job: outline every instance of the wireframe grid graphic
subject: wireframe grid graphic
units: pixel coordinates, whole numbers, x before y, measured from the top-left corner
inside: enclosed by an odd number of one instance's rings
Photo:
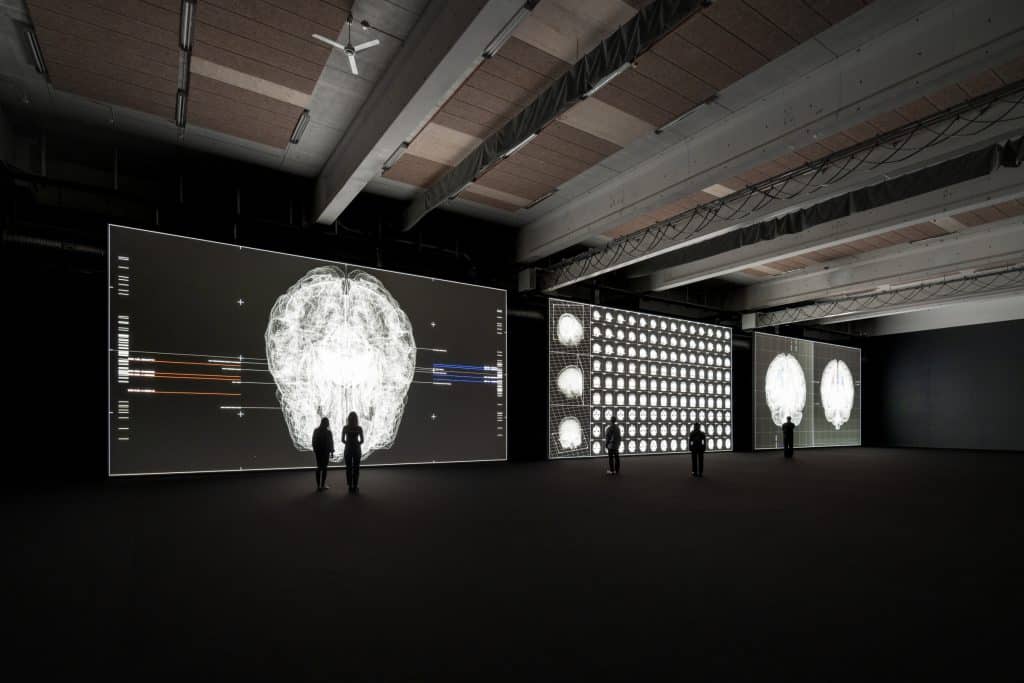
[[[622,432],[621,455],[677,453],[688,450],[687,435],[698,420],[708,436],[708,451],[732,450],[732,334],[727,327],[606,307],[550,299],[549,310],[549,458],[606,456],[603,436],[615,416]]]
[[[861,399],[860,349],[757,332],[754,336],[753,361],[754,449],[781,449],[783,444],[781,425],[789,416],[797,426],[794,432],[794,448],[861,445]]]
[[[818,342],[814,342],[814,426],[813,442],[814,446],[861,446],[861,349]]]
[[[110,392],[108,466],[110,475],[126,475],[300,468],[313,466],[311,435],[322,417],[328,417],[335,435],[336,457],[341,455],[340,429],[350,411],[358,413],[366,439],[362,453],[366,466],[505,459],[505,291],[112,225],[108,231]]]

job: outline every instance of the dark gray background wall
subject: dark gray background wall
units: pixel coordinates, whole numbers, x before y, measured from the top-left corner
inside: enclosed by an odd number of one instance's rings
[[[867,351],[871,362],[865,366],[865,418],[864,433],[867,445],[902,447],[960,448],[1024,451],[1024,320],[887,336],[870,340]]]

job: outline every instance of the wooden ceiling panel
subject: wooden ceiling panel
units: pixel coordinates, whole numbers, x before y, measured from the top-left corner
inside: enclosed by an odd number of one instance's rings
[[[725,30],[742,40],[752,48],[769,60],[777,58],[798,44],[795,40],[741,0],[719,0],[703,11],[704,15]]]
[[[705,82],[679,66],[670,62],[655,52],[651,51],[641,56],[637,61],[637,69],[641,75],[648,77],[665,87],[674,91],[691,102],[697,103],[705,100],[715,94],[715,89]]]
[[[197,18],[197,25],[195,31],[195,40],[197,49],[201,44],[212,44],[219,48],[250,59],[254,62],[278,69],[305,79],[315,84],[322,70],[328,54],[323,54],[323,61],[314,62],[278,49],[272,46],[221,28],[201,20]],[[268,28],[266,41],[273,40],[276,34]],[[261,72],[246,71],[246,73],[263,77]]]
[[[607,85],[593,96],[618,109],[645,121],[655,127],[659,127],[673,120],[677,115],[665,110],[620,88],[614,82]]]
[[[483,139],[488,137],[496,130],[491,127],[476,123],[453,115],[445,111],[440,111],[433,117],[433,122],[445,127]]]
[[[970,99],[970,95],[957,83],[953,83],[927,95],[927,99],[939,110],[944,110],[962,103]]]
[[[531,200],[536,200],[553,190],[555,186],[522,178],[508,173],[497,167],[493,167],[474,181],[478,184]]]
[[[598,137],[609,141],[623,148],[639,137],[653,130],[654,126],[643,120],[608,104],[594,97],[590,97],[579,102],[559,116],[558,121]]]
[[[976,227],[986,223],[985,219],[972,211],[968,211],[960,213],[951,216],[956,220],[968,228]]]
[[[995,73],[1007,84],[1015,82],[1024,79],[1024,55],[1022,55],[994,69]]]
[[[190,123],[224,133],[270,146],[279,149],[286,148],[292,127],[283,127],[277,122],[267,122],[262,117],[234,108],[230,108],[224,105],[226,99],[198,90],[190,93],[188,105],[188,115]]]
[[[502,57],[511,61],[542,76],[550,81],[559,77],[569,69],[570,64],[513,36],[502,47],[499,53]]]
[[[92,99],[134,109],[155,115],[165,119],[173,119],[175,102],[173,97],[169,98],[163,93],[144,88],[128,86],[105,77],[77,68],[57,63],[50,65],[50,77],[54,87]]]
[[[591,161],[590,165],[596,164],[602,159],[618,151],[621,147],[609,141],[590,134],[584,131],[565,124],[556,120],[546,126],[542,134],[535,142],[548,135],[561,141],[566,142],[598,155],[595,161]],[[578,153],[573,150],[573,154]]]
[[[155,7],[151,17],[141,19],[130,16],[124,12],[138,16],[139,7],[146,7],[140,0],[111,3],[118,11],[112,10],[81,1],[69,2],[58,0],[29,0],[27,4],[34,18],[37,9],[45,9],[103,28],[105,32],[115,32],[120,36],[111,36],[107,33],[104,42],[112,42],[122,35],[171,48],[177,47],[178,38],[177,14],[172,22],[167,21],[167,12]]]
[[[386,178],[418,187],[426,187],[434,183],[452,167],[444,165],[406,152],[394,165],[383,174]]]
[[[896,111],[907,121],[915,121],[924,118],[937,112],[938,110],[925,96],[917,99],[898,107]]]
[[[500,98],[521,109],[528,105],[531,100],[531,92],[507,80],[498,77],[478,68],[465,80],[465,85],[487,93],[492,96]]]
[[[505,123],[507,117],[467,103],[459,100],[449,99],[440,110],[449,114],[487,127],[493,130],[498,128]]]
[[[749,5],[789,35],[797,44],[808,40],[829,27],[829,23],[821,16],[800,0],[745,0]],[[814,0],[810,3],[812,7],[818,0]]]
[[[194,99],[201,99],[214,105],[223,107],[227,113],[236,116],[248,117],[270,124],[275,124],[286,129],[286,133],[290,134],[303,110],[303,109],[260,94],[197,75],[192,78],[189,99],[190,107]]]
[[[172,97],[177,89],[177,67],[161,61],[146,59],[144,55],[129,49],[119,42],[113,45],[105,45],[81,39],[37,24],[36,31],[41,45],[45,46],[45,57],[47,64],[58,63],[90,71],[123,82],[161,91],[169,87]]]
[[[741,40],[701,14],[697,14],[683,24],[679,33],[692,43],[731,67],[736,71],[743,74],[751,73],[767,63],[766,58]]]
[[[522,177],[531,178],[535,177],[543,182],[552,183],[557,186],[576,176],[577,172],[542,160],[524,153],[527,148],[524,148],[501,162],[503,169],[509,172]]]
[[[543,91],[550,81],[544,76],[503,57],[500,53],[489,59],[484,60],[478,68],[485,73],[498,78],[512,83],[527,92],[531,99]]]
[[[680,29],[667,36],[653,47],[653,51],[672,63],[685,69],[707,83],[716,90],[722,90],[741,78],[742,74],[726,64],[691,43],[681,34]]]
[[[628,69],[615,78],[609,87],[613,86],[621,89],[665,111],[673,113],[677,116],[691,109],[695,103],[641,73],[636,69]]]
[[[434,122],[429,122],[408,147],[407,153],[450,166],[455,166],[472,150],[480,144],[483,140],[458,131],[441,126]]]
[[[982,219],[986,223],[991,223],[1005,218],[1003,213],[993,206],[988,206],[984,207],[980,207],[973,210],[973,213]]]
[[[544,130],[523,149],[517,154],[563,169],[576,175],[585,171],[603,158],[597,154],[554,138]]]
[[[1002,87],[1004,84],[997,74],[992,69],[987,69],[972,77],[960,82],[961,87],[972,97],[977,97]]]
[[[459,198],[465,200],[471,201],[507,211],[514,211],[520,209],[519,205],[507,202],[472,190],[468,188],[459,194]],[[470,186],[475,188],[475,185]]]
[[[1024,215],[1024,204],[1022,204],[1020,200],[1010,200],[1010,201],[998,203],[993,206],[1007,217],[1014,217]]]
[[[159,45],[132,36],[118,35],[117,41],[110,41],[110,34],[104,28],[33,4],[32,11],[33,21],[45,55],[56,41],[78,43],[84,50],[101,52],[105,50],[107,58],[124,59],[133,68],[139,69],[138,62],[147,61],[174,68],[176,73],[178,59],[177,44]]]
[[[330,48],[310,39],[312,33],[319,33],[335,39],[344,25],[349,5],[340,3],[309,2],[305,0],[284,0],[280,2],[269,0],[202,0],[196,12],[197,21],[208,21],[228,30],[233,30],[255,40],[260,40],[261,27],[270,28],[277,36],[274,44],[277,48],[314,61],[325,62]],[[355,31],[353,42],[362,42],[355,39]]]
[[[217,64],[305,93],[312,93],[316,80],[300,76],[250,57],[226,50],[214,44],[201,40],[197,31],[196,40],[193,47],[193,56],[201,58]]]
[[[645,215],[641,215],[629,221],[613,228],[605,233],[604,235],[613,239],[627,235],[652,225],[656,221],[650,217]]]
[[[517,105],[488,92],[469,85],[464,84],[457,89],[452,98],[470,105],[490,112],[508,119],[515,115],[521,109]]]
[[[909,121],[897,111],[889,111],[871,118],[867,122],[878,131],[879,134],[888,132],[904,125]]]

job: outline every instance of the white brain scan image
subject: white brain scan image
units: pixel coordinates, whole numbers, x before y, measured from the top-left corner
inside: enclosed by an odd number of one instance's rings
[[[268,366],[277,387],[278,399],[295,448],[301,451],[311,450],[311,438],[322,417],[328,418],[336,435],[336,460],[341,456],[340,431],[350,412],[356,412],[364,432],[363,460],[376,450],[391,448],[397,435],[416,364],[416,345],[411,324],[402,308],[378,279],[360,270],[348,272],[334,265],[312,269],[278,298],[271,311],[265,337]]]
[[[570,416],[562,419],[559,425],[558,432],[559,445],[564,450],[573,450],[582,446],[583,442],[583,434],[581,425],[578,419]]]
[[[571,400],[578,399],[582,396],[584,387],[583,372],[578,366],[568,366],[561,371],[557,380],[557,386],[562,395]]]
[[[844,361],[832,358],[826,365],[822,373],[820,386],[821,402],[827,420],[838,430],[849,420],[854,402],[854,382],[851,371]]]
[[[765,398],[775,425],[781,426],[789,416],[795,425],[800,425],[806,403],[807,387],[802,368],[794,356],[787,353],[779,353],[769,364],[765,377]]]
[[[574,347],[578,345],[584,338],[584,329],[580,320],[575,316],[569,313],[564,313],[558,318],[557,329],[557,336],[560,343],[565,346]]]

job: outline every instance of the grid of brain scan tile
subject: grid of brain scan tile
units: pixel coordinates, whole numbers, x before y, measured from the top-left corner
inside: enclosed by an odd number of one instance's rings
[[[687,435],[698,420],[708,436],[708,451],[732,450],[732,337],[730,328],[673,318],[553,299],[549,301],[549,458],[605,456],[604,435],[614,416],[618,420],[623,438],[620,455],[680,453],[688,450]]]

